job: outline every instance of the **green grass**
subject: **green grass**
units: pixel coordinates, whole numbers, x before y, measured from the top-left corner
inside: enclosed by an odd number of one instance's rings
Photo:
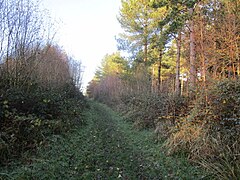
[[[87,126],[77,128],[64,136],[54,136],[50,138],[48,144],[40,148],[35,156],[30,158],[26,158],[24,165],[15,163],[10,166],[0,170],[0,179],[116,179],[120,178],[125,179],[202,179],[204,176],[201,170],[189,164],[185,158],[167,157],[161,150],[161,144],[155,142],[154,135],[151,131],[142,131],[134,130],[131,124],[126,122],[110,109],[103,105],[94,102],[90,102],[90,109],[86,109],[84,113],[87,122]]]

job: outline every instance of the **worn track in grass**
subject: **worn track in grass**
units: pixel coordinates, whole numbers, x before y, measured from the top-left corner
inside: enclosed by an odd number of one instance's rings
[[[38,153],[35,157],[30,159],[28,164],[22,165],[16,165],[11,168],[0,171],[0,179],[88,179],[162,179],[201,179],[204,177],[198,168],[192,166],[183,158],[178,158],[168,157],[161,152],[161,144],[154,143],[154,136],[152,132],[148,131],[140,131],[134,130],[130,124],[126,122],[109,108],[101,104],[90,102],[90,109],[86,110],[84,115],[88,124],[84,127],[79,127],[64,137],[60,136],[54,136],[50,139],[50,143],[47,147],[39,149]]]

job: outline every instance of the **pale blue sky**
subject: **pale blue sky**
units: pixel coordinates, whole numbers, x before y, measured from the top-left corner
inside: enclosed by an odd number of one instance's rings
[[[110,53],[117,51],[116,42],[114,36],[121,32],[121,28],[116,18],[120,8],[121,0],[43,0],[43,6],[50,11],[51,16],[57,20],[61,20],[58,32],[56,38],[60,46],[61,46],[65,49],[67,53],[74,56],[77,59],[81,60],[85,67],[84,77],[83,81],[85,86],[93,77],[96,67],[99,66],[101,61],[105,54]]]

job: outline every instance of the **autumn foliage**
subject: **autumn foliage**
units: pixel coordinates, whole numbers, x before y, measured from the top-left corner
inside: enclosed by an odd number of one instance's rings
[[[135,126],[139,128],[153,128],[160,139],[165,139],[169,153],[186,153],[189,159],[200,164],[209,169],[221,178],[239,178],[240,171],[239,146],[240,142],[239,135],[240,118],[239,103],[240,91],[239,87],[240,65],[239,53],[240,39],[240,18],[239,13],[240,5],[238,0],[226,1],[163,1],[159,0],[149,1],[139,1],[123,0],[118,19],[125,32],[118,37],[119,50],[128,52],[128,57],[124,57],[113,55],[104,58],[103,61],[112,63],[103,63],[97,72],[95,77],[89,85],[88,90],[89,96],[101,101],[118,110],[134,122]],[[120,63],[114,59],[121,59]]]

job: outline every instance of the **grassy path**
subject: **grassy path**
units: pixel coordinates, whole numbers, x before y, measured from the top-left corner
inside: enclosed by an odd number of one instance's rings
[[[56,136],[52,137],[49,146],[40,149],[38,154],[25,165],[21,166],[16,165],[12,169],[0,170],[0,179],[87,179],[202,179],[199,170],[192,166],[183,159],[168,157],[160,152],[160,144],[154,143],[153,133],[146,131],[137,131],[132,129],[130,124],[125,122],[107,107],[96,103],[91,103],[91,109],[84,112],[87,119],[87,123],[86,127],[81,127],[66,135],[66,137]]]

